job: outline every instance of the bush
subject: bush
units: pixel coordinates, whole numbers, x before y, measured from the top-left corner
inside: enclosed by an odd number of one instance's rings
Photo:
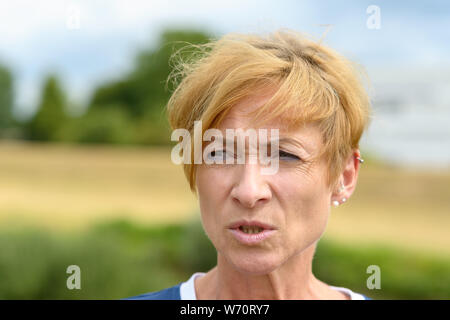
[[[188,279],[193,272],[206,271],[216,265],[216,252],[203,230],[200,221],[195,220],[185,225],[164,225],[149,227],[138,226],[124,220],[120,220],[94,226],[86,232],[66,235],[31,229],[16,231],[3,230],[0,234],[0,299],[118,299],[163,289]],[[450,263],[448,259],[415,254],[384,247],[351,247],[326,240],[320,240],[313,263],[314,274],[321,280],[331,285],[347,287],[375,299],[381,298],[404,299],[450,299]],[[381,267],[381,290],[367,290],[366,285],[366,267],[373,264]],[[69,265],[78,265],[81,270],[81,290],[68,290],[65,282],[69,276],[65,271]]]
[[[329,240],[320,240],[313,263],[313,269],[318,278],[331,285],[347,287],[375,299],[450,299],[450,259],[446,257],[435,257],[421,253],[408,252],[384,246],[350,246],[335,243]],[[381,275],[381,289],[369,290],[366,285],[367,278],[371,275],[366,273],[367,267],[371,265],[376,265],[380,267]]]

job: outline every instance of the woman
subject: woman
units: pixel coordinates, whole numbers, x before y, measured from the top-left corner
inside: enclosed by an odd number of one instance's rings
[[[326,227],[331,206],[337,206],[348,200],[355,189],[360,163],[359,140],[369,121],[370,107],[367,95],[352,63],[332,50],[293,31],[283,30],[266,36],[229,34],[216,41],[200,46],[203,54],[187,63],[180,63],[174,74],[183,76],[168,104],[169,120],[173,129],[182,128],[193,134],[195,121],[201,121],[203,134],[207,129],[214,128],[225,134],[226,129],[269,129],[278,129],[278,148],[274,152],[278,166],[275,174],[261,174],[261,168],[268,165],[257,161],[227,164],[187,161],[183,166],[192,191],[198,195],[202,222],[205,232],[217,250],[217,266],[205,273],[197,272],[187,281],[160,291],[139,296],[133,299],[362,299],[367,298],[346,288],[331,286],[317,279],[312,272],[312,262],[316,246]],[[205,155],[214,160],[236,159],[235,147],[224,146]],[[250,146],[250,140],[246,141],[246,155]],[[209,143],[203,143],[203,151]]]

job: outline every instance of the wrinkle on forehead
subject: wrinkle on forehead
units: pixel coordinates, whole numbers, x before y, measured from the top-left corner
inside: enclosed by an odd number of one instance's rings
[[[270,99],[273,94],[272,92],[266,93],[264,94],[251,96],[243,99],[234,106],[231,109],[221,122],[218,129],[223,131],[224,134],[226,129],[236,129],[240,128],[244,130],[251,129],[267,129],[268,136],[270,136],[270,129],[278,129],[279,133],[280,147],[282,142],[302,148],[310,154],[315,154],[323,145],[321,134],[317,124],[309,123],[304,123],[295,128],[288,128],[282,118],[274,119],[268,122],[264,126],[258,127],[253,127],[252,120],[247,114],[251,112],[265,104]]]

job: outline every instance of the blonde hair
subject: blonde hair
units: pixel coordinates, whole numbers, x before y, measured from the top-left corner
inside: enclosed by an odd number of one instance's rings
[[[219,125],[231,108],[241,99],[254,95],[262,89],[277,88],[276,92],[267,103],[251,113],[255,120],[255,126],[280,117],[289,129],[304,123],[313,122],[318,124],[322,135],[324,146],[318,157],[324,155],[328,165],[327,179],[329,186],[335,186],[346,160],[353,150],[359,148],[359,141],[369,122],[370,112],[370,103],[357,66],[331,49],[295,31],[283,29],[264,36],[260,35],[231,33],[205,44],[185,47],[174,55],[175,63],[172,73],[167,80],[173,82],[176,87],[167,105],[168,117],[172,129],[183,128],[193,132],[194,121],[201,119],[204,131]],[[195,193],[195,164],[184,164],[184,171],[191,189]],[[187,49],[194,48],[194,52],[186,59],[181,58]]]

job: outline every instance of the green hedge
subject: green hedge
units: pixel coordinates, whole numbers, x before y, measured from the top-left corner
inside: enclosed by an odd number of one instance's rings
[[[188,279],[191,274],[198,271],[206,271],[216,264],[216,252],[204,233],[198,220],[186,225],[171,225],[144,227],[125,221],[116,221],[95,226],[83,233],[63,234],[28,228],[19,231],[3,230],[0,234],[0,299],[117,299],[162,289]],[[356,248],[321,240],[314,261],[314,273],[320,279],[331,285],[348,287],[357,292],[363,293],[373,298],[412,299],[450,298],[450,260],[408,253],[385,247]],[[381,267],[381,290],[369,290],[365,287],[368,274],[365,273],[367,266],[374,264]],[[70,265],[78,265],[81,270],[81,290],[68,290],[66,286],[67,275],[66,268]]]

